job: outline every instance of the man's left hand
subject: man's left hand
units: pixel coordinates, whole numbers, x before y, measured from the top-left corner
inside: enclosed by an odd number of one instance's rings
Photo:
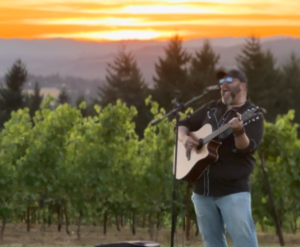
[[[232,120],[229,121],[230,127],[231,127],[233,131],[238,131],[242,129],[243,127],[243,122],[241,116],[241,114],[237,113],[237,117],[232,119]]]

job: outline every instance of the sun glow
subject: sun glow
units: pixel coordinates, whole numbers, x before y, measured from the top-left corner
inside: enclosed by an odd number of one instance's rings
[[[95,32],[85,32],[66,34],[60,35],[61,37],[66,38],[70,38],[88,40],[109,40],[113,41],[122,40],[148,40],[161,39],[159,38],[164,37],[166,38],[171,36],[173,34],[170,32],[159,32],[151,30],[121,30],[117,31]],[[41,38],[52,38],[57,37],[57,34],[49,34],[41,36]]]
[[[133,6],[124,7],[123,11],[126,13],[135,14],[211,14],[220,13],[220,12],[214,9],[202,7],[201,6],[185,5],[157,5],[141,6],[137,6],[131,5]]]
[[[33,19],[29,19],[22,21],[25,23],[39,25],[78,25],[97,26],[101,25],[113,27],[114,26],[134,26],[138,25],[142,22],[141,19],[137,18],[110,18],[96,19],[98,18],[93,19],[81,18],[64,18],[62,19],[41,19],[37,20]]]

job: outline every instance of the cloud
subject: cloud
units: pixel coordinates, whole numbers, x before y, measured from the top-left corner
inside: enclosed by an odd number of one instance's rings
[[[44,1],[36,0],[1,0],[0,6],[13,9],[16,8],[43,10],[57,12],[82,13],[105,13],[120,14],[124,13],[133,14],[143,14],[147,13],[156,14],[176,14],[180,13],[201,14],[206,13],[235,14],[275,14],[280,15],[293,14],[297,15],[300,8],[300,1],[296,0],[287,0],[283,1],[279,0],[266,1],[256,0],[192,0],[163,0],[157,1],[137,0],[133,1],[123,0],[104,0],[100,1],[96,0],[43,0]]]
[[[27,19],[22,21],[23,23],[37,25],[48,25],[91,26],[121,27],[145,27],[166,26],[191,25],[195,26],[208,25],[215,26],[219,25],[238,26],[278,26],[283,25],[300,26],[300,17],[296,16],[293,18],[290,16],[284,16],[279,18],[278,16],[257,16],[255,17],[250,15],[248,16],[218,16],[220,15],[202,17],[198,16],[182,15],[183,18],[174,17],[172,18],[160,18],[149,15],[140,18],[124,17],[116,18],[103,16],[102,18],[70,18],[48,19]]]

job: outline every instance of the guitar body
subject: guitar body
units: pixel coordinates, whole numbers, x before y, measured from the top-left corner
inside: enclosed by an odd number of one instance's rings
[[[194,147],[189,153],[182,143],[178,141],[177,160],[176,179],[185,181],[189,182],[193,182],[197,181],[207,167],[218,159],[218,155],[217,151],[221,143],[212,140],[204,145],[199,145],[198,147]],[[212,127],[210,124],[206,124],[196,132],[190,132],[188,135],[192,137],[194,140],[198,141],[204,138],[212,133]],[[174,150],[173,174],[175,171],[175,148]]]

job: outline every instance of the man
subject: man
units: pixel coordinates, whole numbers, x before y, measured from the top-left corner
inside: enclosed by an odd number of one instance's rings
[[[249,177],[255,165],[255,160],[253,155],[262,138],[263,132],[263,119],[262,117],[244,126],[244,124],[241,118],[241,114],[255,106],[247,100],[247,79],[244,73],[237,70],[233,69],[228,71],[221,71],[216,74],[220,84],[221,100],[213,101],[205,105],[183,120],[179,121],[178,140],[184,145],[187,150],[190,150],[199,143],[186,134],[189,132],[198,131],[203,125],[208,123],[212,125],[214,130],[227,123],[230,123],[229,132],[221,134],[218,138],[222,143],[218,150],[219,157],[217,161],[210,165],[195,183],[192,199],[194,204],[198,225],[205,247],[226,247],[225,228],[232,240],[235,247],[254,247],[258,246],[255,227],[252,217],[251,210],[251,199],[250,192]]]

